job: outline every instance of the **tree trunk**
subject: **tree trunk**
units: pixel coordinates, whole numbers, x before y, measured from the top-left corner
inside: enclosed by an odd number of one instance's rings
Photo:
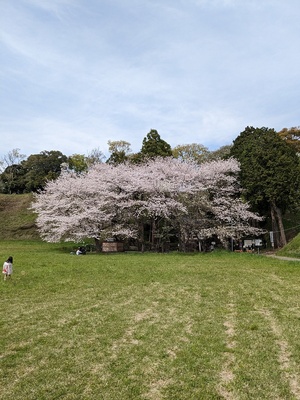
[[[202,249],[201,240],[198,240],[198,248],[199,252],[202,252]]]
[[[281,246],[285,246],[287,243],[284,227],[283,223],[281,209],[276,206],[275,210],[277,215],[277,219],[280,233],[280,241]]]
[[[157,250],[155,242],[156,228],[155,218],[154,220],[153,218],[152,224],[152,228],[151,243],[151,250]]]
[[[279,246],[279,230],[278,225],[276,219],[276,214],[274,209],[271,204],[271,214],[272,228],[274,240],[275,247],[278,248]]]
[[[278,224],[279,232],[280,233],[279,238],[279,246],[282,247],[286,245],[287,243],[284,227],[282,219],[282,214],[280,208],[276,206],[275,202],[272,202],[271,205],[271,217],[273,213],[274,215],[274,217]]]
[[[139,225],[139,242],[138,240],[140,247],[139,249],[143,254],[145,250],[144,237],[144,225],[142,221]]]
[[[97,253],[101,252],[101,244],[99,239],[98,238],[94,238],[95,242],[96,251]]]

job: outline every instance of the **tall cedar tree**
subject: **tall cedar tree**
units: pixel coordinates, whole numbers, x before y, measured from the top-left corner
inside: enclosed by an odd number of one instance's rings
[[[282,246],[286,244],[286,238],[282,218],[282,216],[287,209],[299,202],[299,190],[300,184],[299,180],[300,172],[299,159],[294,148],[281,139],[275,130],[264,127],[260,128],[246,127],[234,141],[231,150],[231,155],[239,161],[241,169],[240,174],[240,178],[241,184],[245,191],[245,197],[260,214],[268,214],[271,216],[273,229],[279,235],[274,235],[277,240],[277,245]]]
[[[143,140],[142,145],[141,154],[143,158],[151,158],[160,156],[161,157],[165,157],[172,156],[172,150],[170,145],[162,139],[161,138],[157,131],[152,129]]]

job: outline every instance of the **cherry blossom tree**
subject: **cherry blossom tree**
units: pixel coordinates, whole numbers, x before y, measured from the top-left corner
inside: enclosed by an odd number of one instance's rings
[[[215,236],[225,243],[228,237],[239,237],[244,234],[257,234],[262,232],[249,223],[260,219],[257,215],[249,211],[248,205],[239,199],[239,188],[236,177],[240,167],[236,160],[216,161],[199,165],[193,162],[184,162],[172,157],[153,159],[138,165],[126,164],[113,165],[107,164],[95,164],[85,173],[77,174],[65,170],[56,181],[48,182],[44,190],[36,195],[32,208],[37,212],[37,223],[42,239],[49,241],[77,241],[86,238],[94,238],[96,243],[108,237],[114,237],[118,239],[133,238],[139,242],[140,248],[144,249],[144,226],[150,226],[152,247],[157,239],[168,240],[168,234],[172,229],[178,236],[184,250],[190,241],[199,241]]]
[[[48,182],[44,190],[35,196],[35,201],[32,206],[33,210],[38,213],[37,220],[37,225],[39,229],[41,237],[45,240],[50,242],[67,241],[79,241],[87,237],[94,238],[97,246],[104,234],[117,220],[117,205],[114,201],[116,198],[115,188],[110,178],[113,178],[113,173],[115,169],[106,164],[95,164],[88,172],[79,174],[65,170],[56,181]],[[124,231],[124,234],[129,235],[132,233]]]
[[[229,238],[238,239],[245,235],[257,235],[262,233],[261,230],[253,226],[253,222],[262,220],[259,216],[249,211],[249,206],[240,199],[240,189],[237,180],[237,175],[239,171],[239,164],[235,159],[221,160],[204,163],[195,168],[196,174],[197,185],[195,185],[192,197],[189,191],[185,191],[182,202],[186,207],[187,213],[175,220],[179,224],[180,236],[183,249],[185,248],[186,244],[192,241],[198,241],[199,248],[201,248],[201,243],[207,239],[214,237],[221,241],[225,246]]]

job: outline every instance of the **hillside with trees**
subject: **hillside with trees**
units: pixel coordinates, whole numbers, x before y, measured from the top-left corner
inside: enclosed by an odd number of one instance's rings
[[[247,127],[231,144],[212,151],[197,143],[179,145],[173,148],[153,129],[143,138],[140,152],[132,153],[129,141],[108,141],[110,155],[107,159],[97,147],[87,155],[81,154],[65,155],[57,150],[45,151],[25,157],[17,148],[10,151],[0,162],[0,193],[16,195],[39,193],[35,198],[42,198],[49,209],[41,207],[42,201],[38,201],[35,210],[38,214],[38,225],[43,237],[48,240],[47,232],[53,232],[53,226],[57,228],[55,235],[49,235],[65,240],[69,238],[76,239],[83,236],[104,239],[110,236],[117,240],[121,238],[152,250],[162,250],[170,242],[178,243],[180,248],[194,248],[196,242],[199,250],[207,247],[207,242],[223,241],[247,235],[246,231],[237,233],[238,219],[251,228],[272,230],[275,238],[275,247],[283,247],[287,241],[286,231],[297,233],[297,220],[292,228],[285,226],[286,216],[299,215],[300,195],[299,128],[284,128],[278,133],[274,129]],[[73,187],[77,187],[77,196],[81,196],[82,204],[78,204],[78,199],[71,198]],[[222,175],[214,175],[215,165],[221,165]],[[61,197],[50,195],[53,187],[57,187]],[[56,202],[62,215],[53,213]],[[235,160],[234,172],[226,167]],[[70,218],[72,214],[77,218],[77,226]],[[183,168],[187,168],[184,177],[179,175]],[[89,231],[84,230],[86,225],[93,226]],[[186,186],[188,175],[190,180],[190,187]],[[66,224],[60,221],[68,221],[69,229],[65,228]],[[159,189],[154,185],[161,181]],[[58,234],[58,227],[64,233]],[[63,204],[69,201],[68,208]],[[48,213],[50,220],[44,217]],[[245,218],[246,208],[249,213]]]

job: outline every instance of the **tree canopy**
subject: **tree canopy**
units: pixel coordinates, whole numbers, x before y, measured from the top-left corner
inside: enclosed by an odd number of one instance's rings
[[[67,162],[68,158],[59,151],[42,151],[41,153],[37,154],[30,155],[27,159],[21,163],[22,166],[25,170],[25,182],[26,192],[36,191],[44,187],[45,183],[49,180],[57,179],[60,176],[62,164]]]
[[[168,157],[149,160],[145,163],[135,165],[125,164],[120,165],[97,164],[81,175],[65,170],[58,179],[47,183],[44,191],[36,195],[33,209],[38,213],[37,222],[42,237],[47,241],[78,240],[88,237],[96,240],[102,240],[108,237],[123,238],[134,238],[142,245],[145,239],[143,231],[146,224],[154,229],[156,238],[168,238],[163,232],[174,230],[179,239],[182,248],[191,241],[200,241],[215,235],[224,244],[229,237],[239,238],[244,234],[257,234],[262,231],[251,226],[250,221],[261,219],[255,214],[250,212],[247,204],[239,200],[236,175],[239,170],[238,163],[232,159],[225,161],[216,161],[199,165]]]
[[[300,174],[299,159],[294,149],[289,144],[282,140],[275,130],[264,127],[260,128],[246,127],[234,141],[231,150],[231,155],[235,157],[241,164],[241,168],[240,177],[245,197],[259,212],[263,214],[268,211],[271,215],[273,223],[273,227],[275,231],[280,231],[279,240],[279,245],[284,245],[286,241],[282,219],[282,213],[294,205],[299,201]]]
[[[167,157],[172,156],[172,151],[171,147],[167,142],[162,139],[161,138],[157,131],[158,130],[151,129],[150,131],[143,140],[142,145],[141,152],[140,152],[143,158],[151,158],[160,156],[161,157]]]
[[[129,156],[131,152],[130,143],[126,141],[122,140],[118,140],[120,141],[108,141],[110,156],[106,162],[110,164],[120,164],[126,162],[129,158]]]
[[[177,158],[184,161],[194,161],[198,163],[208,161],[209,157],[209,149],[204,146],[201,144],[193,143],[191,144],[184,144],[175,146],[172,150],[172,153],[173,157]]]
[[[88,169],[88,166],[86,157],[82,154],[74,154],[68,157],[68,161],[65,166],[70,169],[78,173],[85,171]]]
[[[0,159],[0,171],[2,171],[3,172],[6,168],[11,166],[14,165],[19,165],[21,161],[25,159],[26,157],[26,155],[20,153],[20,149],[16,148],[15,148],[11,150],[5,155]]]
[[[297,127],[287,128],[283,128],[282,130],[278,132],[279,136],[289,144],[294,147],[297,153],[300,154],[300,128],[299,126]]]

